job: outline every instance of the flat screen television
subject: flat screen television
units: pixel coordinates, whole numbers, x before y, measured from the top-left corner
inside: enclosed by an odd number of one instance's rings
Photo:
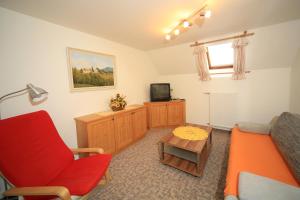
[[[154,84],[150,84],[150,97],[152,102],[157,101],[167,101],[171,100],[170,87],[170,83],[152,83]]]

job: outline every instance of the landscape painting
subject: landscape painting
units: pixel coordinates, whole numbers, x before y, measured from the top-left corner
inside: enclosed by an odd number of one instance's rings
[[[68,48],[68,60],[70,75],[70,82],[72,91],[97,89],[104,88],[113,88],[115,85],[115,56],[99,53],[83,50],[71,48]]]

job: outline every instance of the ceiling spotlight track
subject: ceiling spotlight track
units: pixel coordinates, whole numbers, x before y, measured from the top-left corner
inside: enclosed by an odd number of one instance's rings
[[[193,25],[193,21],[197,18],[199,18],[199,17],[204,19],[206,18],[210,18],[211,16],[211,11],[207,9],[207,5],[206,4],[203,6],[198,10],[188,17],[180,21],[170,32],[165,35],[165,39],[169,41],[170,40],[175,38],[180,35],[180,33],[185,31],[190,27]]]

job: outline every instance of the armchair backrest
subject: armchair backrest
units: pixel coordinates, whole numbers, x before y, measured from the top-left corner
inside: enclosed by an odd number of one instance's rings
[[[74,160],[73,155],[69,148],[64,143],[60,137],[50,117],[46,111],[39,111],[2,120],[0,120],[0,170],[7,180],[17,187],[26,186],[41,186],[46,184],[57,175],[69,164]]]

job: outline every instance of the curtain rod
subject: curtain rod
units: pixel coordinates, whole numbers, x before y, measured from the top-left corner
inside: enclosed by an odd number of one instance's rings
[[[210,75],[220,75],[229,74],[233,74],[233,72],[217,72],[215,73],[210,73]],[[245,73],[249,73],[252,71],[245,71]]]
[[[221,39],[213,40],[205,42],[201,42],[200,44],[197,40],[194,44],[189,45],[191,46],[189,47],[193,47],[205,44],[218,42],[221,41],[233,39],[245,37],[252,36],[256,33],[247,33],[247,31],[244,31],[244,33],[239,35],[228,37],[223,38]]]

